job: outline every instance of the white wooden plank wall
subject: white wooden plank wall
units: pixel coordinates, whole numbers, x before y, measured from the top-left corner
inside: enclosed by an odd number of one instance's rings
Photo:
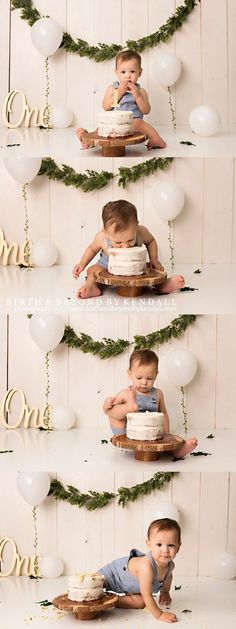
[[[236,333],[235,316],[207,316],[203,315],[191,326],[181,338],[155,348],[160,360],[157,384],[164,392],[171,423],[172,431],[182,424],[182,413],[180,405],[180,390],[169,382],[165,367],[165,357],[172,349],[188,347],[196,355],[198,362],[198,370],[196,376],[186,389],[186,397],[189,426],[209,430],[235,428],[234,379],[234,353],[233,349],[236,345]],[[98,357],[83,353],[78,350],[70,350],[64,345],[60,345],[52,352],[50,362],[50,401],[53,406],[60,404],[70,404],[77,414],[77,426],[84,428],[98,428],[104,431],[108,430],[106,417],[101,410],[105,397],[116,394],[120,390],[128,386],[128,358],[134,346],[117,357],[101,361]],[[0,328],[0,344],[2,348],[1,383],[1,396],[5,391],[7,379],[9,387],[19,387],[24,391],[28,405],[42,407],[45,402],[46,373],[43,353],[34,343],[28,330],[29,322],[26,316],[20,313],[9,316],[9,327],[8,338],[6,319],[2,317]],[[132,340],[135,334],[147,334],[169,324],[173,317],[170,313],[161,314],[149,313],[148,322],[145,317],[133,314],[120,313],[96,318],[93,314],[87,313],[85,318],[82,314],[71,315],[64,321],[72,326],[77,334],[84,331],[98,341],[104,337],[121,338]],[[16,417],[19,402],[18,397],[13,405],[12,420]],[[87,385],[82,384],[81,373]],[[6,375],[8,354],[8,370]]]
[[[145,552],[146,531],[155,511],[155,506],[161,499],[175,503],[180,511],[180,523],[182,531],[182,546],[176,559],[176,576],[211,576],[214,559],[225,551],[236,553],[235,525],[236,473],[192,473],[190,474],[178,474],[162,492],[157,491],[148,496],[129,504],[123,509],[115,500],[101,510],[90,512],[48,498],[37,508],[39,551],[43,554],[57,554],[65,561],[65,573],[69,574],[75,571],[95,570],[115,558],[127,554],[132,547],[137,547]],[[0,500],[4,508],[0,512],[0,528],[1,536],[7,536],[14,539],[21,554],[33,555],[33,523],[30,506],[24,502],[16,489],[16,475],[9,471],[6,480],[0,482]],[[65,485],[73,485],[86,492],[90,489],[114,492],[121,486],[130,487],[147,479],[149,475],[142,472],[121,472],[104,477],[95,473],[77,473],[69,472],[63,475],[57,474],[59,480]],[[55,478],[56,474],[51,472],[51,478]]]
[[[202,102],[214,106],[219,112],[224,126],[235,123],[236,90],[235,85],[236,53],[235,30],[235,0],[223,0],[217,3],[213,0],[204,0],[192,13],[184,25],[169,42],[158,47],[178,54],[183,64],[182,75],[173,90],[173,100],[176,106],[177,124],[187,124],[190,111]],[[136,39],[156,31],[167,20],[177,7],[182,4],[182,0],[144,0],[82,0],[63,0],[59,3],[55,0],[50,1],[50,12],[47,0],[35,0],[34,4],[43,15],[48,14],[62,25],[64,31],[68,31],[75,40],[78,36],[92,44],[100,42],[125,44],[127,39]],[[50,61],[50,100],[52,105],[56,103],[67,103],[75,113],[75,123],[92,129],[96,126],[98,113],[106,86],[114,80],[114,60],[98,64],[91,60],[58,50]],[[44,61],[31,44],[30,29],[27,23],[20,18],[19,11],[14,11],[11,16],[10,43],[8,38],[9,26],[9,3],[5,2],[1,14],[1,40],[3,51],[0,67],[3,71],[0,95],[1,102],[6,94],[9,84],[10,89],[16,88],[24,91],[31,105],[42,106],[44,102],[45,86]],[[167,90],[158,84],[153,72],[157,47],[142,54],[143,68],[142,85],[149,90],[152,109],[149,119],[153,124],[171,124]],[[10,73],[8,78],[9,45],[10,47]]]
[[[236,261],[236,195],[235,160],[219,158],[209,159],[180,158],[175,160],[166,171],[142,179],[134,184],[128,185],[126,189],[119,187],[116,178],[103,190],[86,193],[56,182],[51,182],[45,177],[37,177],[28,187],[29,239],[35,242],[43,238],[51,239],[59,251],[58,264],[70,264],[72,268],[101,226],[101,214],[103,205],[111,200],[126,199],[134,203],[138,210],[139,221],[147,226],[154,234],[158,242],[160,259],[167,265],[169,264],[168,223],[159,219],[153,204],[153,187],[158,182],[173,181],[185,191],[185,206],[173,223],[173,229],[176,263],[191,263],[196,265],[214,263],[228,264]],[[11,178],[1,160],[0,162],[0,223],[8,243],[15,241],[21,244],[24,239],[24,208],[20,185]],[[86,159],[72,156],[66,162],[77,171],[84,172],[89,165]],[[119,160],[106,159],[105,170],[116,174],[120,165]],[[101,172],[101,159],[90,157],[89,168]],[[122,165],[129,167],[144,160],[125,158]],[[63,163],[63,155],[58,163]]]

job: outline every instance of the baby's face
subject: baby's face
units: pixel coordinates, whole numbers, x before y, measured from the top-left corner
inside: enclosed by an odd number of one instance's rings
[[[163,531],[158,531],[158,529],[155,529],[151,532],[149,540],[147,540],[147,547],[157,564],[161,566],[167,566],[168,562],[174,559],[179,550],[180,546],[178,539],[178,535],[175,529]]]
[[[131,368],[128,372],[133,385],[136,391],[140,393],[148,393],[151,389],[155,381],[157,375],[156,366],[154,363],[152,363],[145,365],[140,365],[139,361],[134,361]]]
[[[116,75],[118,79],[119,82],[121,83],[128,80],[131,83],[135,84],[140,76],[141,76],[142,71],[137,60],[138,59],[132,58],[130,60],[126,61],[119,60],[116,71]]]
[[[107,226],[105,230],[111,242],[112,247],[119,248],[127,248],[135,246],[136,242],[138,224],[133,223],[125,229],[121,231],[115,231],[115,227],[114,223]]]

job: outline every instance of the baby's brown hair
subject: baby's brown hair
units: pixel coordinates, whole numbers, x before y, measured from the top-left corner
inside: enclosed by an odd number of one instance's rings
[[[180,545],[181,541],[181,530],[179,525],[176,520],[175,520],[168,518],[161,518],[163,519],[158,519],[151,522],[148,528],[147,535],[148,541],[150,538],[151,533],[155,530],[162,531],[166,531],[175,530],[178,536],[178,542]]]
[[[115,67],[117,70],[118,63],[121,61],[128,61],[134,58],[138,62],[140,70],[141,68],[141,57],[139,53],[138,53],[134,50],[126,50],[119,52],[116,56],[115,63]]]
[[[125,200],[109,201],[103,208],[102,213],[102,218],[104,229],[108,226],[115,225],[115,233],[123,230],[132,223],[138,224],[137,210],[135,206],[131,203]]]
[[[159,361],[158,357],[155,353],[154,351],[147,349],[142,349],[140,350],[134,350],[131,355],[129,361],[129,368],[130,370],[133,364],[133,363],[137,361],[140,365],[149,365],[150,363],[154,363],[156,367],[156,371],[158,371],[158,367]]]

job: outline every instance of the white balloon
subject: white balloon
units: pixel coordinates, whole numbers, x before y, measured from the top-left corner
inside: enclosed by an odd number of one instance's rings
[[[170,86],[174,84],[180,76],[181,70],[181,62],[175,54],[167,52],[160,52],[155,55],[153,62],[153,66],[154,72],[156,76],[160,83],[164,86]]]
[[[51,18],[43,17],[45,18],[41,18],[34,23],[31,29],[31,35],[32,41],[35,47],[39,53],[46,57],[52,55],[59,47],[61,43],[63,36],[63,30],[61,26]]]
[[[57,260],[58,253],[56,248],[54,244],[49,241],[45,240],[40,240],[32,245],[30,255],[32,263],[39,267],[49,267],[55,264]]]
[[[185,197],[184,192],[179,186],[172,182],[162,182],[154,185],[152,193],[152,197],[153,205],[156,211],[158,216],[162,219],[167,220],[172,220],[179,214],[182,209],[184,205]]]
[[[236,576],[236,555],[229,553],[223,553],[217,557],[214,562],[213,569],[213,576],[217,578],[224,579],[234,579]]]
[[[36,506],[40,504],[47,496],[50,488],[50,475],[46,472],[19,472],[17,476],[17,487],[19,492],[25,501],[31,505]]]
[[[218,113],[214,108],[207,106],[203,105],[195,108],[190,114],[189,119],[189,123],[191,128],[197,135],[206,137],[214,135],[218,132],[220,125],[220,117]]]
[[[150,511],[150,522],[154,520],[160,519],[167,518],[175,520],[179,523],[179,511],[177,507],[174,503],[172,503],[165,501],[159,501],[154,505],[152,505],[152,507]]]
[[[45,578],[58,578],[63,572],[64,567],[63,562],[61,558],[57,556],[51,556],[47,555],[49,556],[43,556],[40,561],[40,565],[39,567],[41,576]]]
[[[52,409],[50,418],[51,420],[52,427],[58,430],[66,430],[71,429],[75,422],[75,414],[73,409],[69,407],[62,405],[58,405]]]
[[[34,341],[42,350],[46,351],[52,351],[60,342],[63,336],[64,332],[65,325],[63,319],[60,315],[56,314],[44,313],[34,313],[30,320],[30,332],[32,337]]]
[[[50,115],[50,123],[53,127],[58,128],[66,128],[70,126],[72,122],[73,118],[73,114],[72,110],[71,110],[65,106],[59,105],[55,106],[53,106]]]
[[[30,183],[34,179],[38,173],[40,169],[42,160],[39,158],[17,157],[11,157],[13,156],[4,158],[4,164],[7,170],[12,177],[18,182],[22,184]]]
[[[178,349],[170,352],[166,357],[166,366],[167,374],[172,383],[178,386],[185,386],[192,380],[196,373],[197,369],[197,360],[195,355],[191,351],[184,349]]]

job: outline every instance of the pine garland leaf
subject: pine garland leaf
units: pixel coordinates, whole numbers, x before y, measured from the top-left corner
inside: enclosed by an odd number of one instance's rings
[[[83,493],[78,489],[70,485],[65,489],[60,481],[54,479],[51,481],[49,493],[55,500],[60,500],[68,502],[71,505],[80,508],[84,507],[88,510],[91,511],[107,506],[112,500],[118,497],[118,504],[125,507],[128,502],[133,502],[143,496],[148,495],[153,491],[163,489],[166,484],[176,475],[176,472],[156,472],[153,477],[146,481],[130,488],[122,487],[117,490],[117,494],[110,492],[99,492],[91,490],[87,493]]]
[[[91,353],[98,356],[102,359],[106,359],[112,356],[116,356],[120,354],[129,346],[129,342],[125,340],[121,339],[114,340],[109,338],[103,338],[102,341],[96,341],[88,334],[81,332],[78,337],[70,326],[66,326],[63,337],[61,341],[65,343],[72,348],[78,348],[84,353]]]
[[[122,487],[118,489],[118,504],[125,508],[127,502],[133,502],[137,500],[140,496],[149,495],[152,491],[157,490],[162,490],[166,483],[170,482],[176,472],[156,472],[152,478],[140,484],[138,484],[130,488]]]
[[[142,53],[146,49],[154,47],[161,43],[168,41],[178,29],[180,29],[197,4],[196,0],[184,0],[183,5],[179,6],[162,27],[157,31],[137,40],[127,40],[125,47]],[[122,50],[122,45],[114,43],[109,45],[104,43],[99,43],[95,46],[91,46],[84,40],[79,38],[74,41],[70,34],[66,32],[64,32],[61,47],[68,52],[79,54],[82,57],[87,57],[97,62],[101,62],[109,60],[115,57],[117,53]],[[40,18],[41,16],[37,9],[33,6],[33,0],[11,0],[11,9],[21,9],[21,18],[28,21],[29,25],[32,26],[36,20]]]
[[[151,175],[159,169],[164,170],[171,164],[174,158],[173,157],[163,158],[155,158],[155,157],[146,161],[128,168],[129,167],[119,167],[118,171],[119,175],[118,181],[118,185],[124,188],[131,182],[135,183],[139,178]]]
[[[114,174],[107,171],[96,172],[96,171],[87,169],[84,173],[78,173],[70,166],[63,164],[59,166],[56,163],[53,159],[48,157],[43,159],[38,175],[46,175],[50,180],[62,182],[66,186],[72,186],[76,188],[80,188],[85,192],[89,192],[103,188],[108,184],[110,180],[114,178]]]
[[[152,332],[145,336],[139,335],[134,335],[135,351],[143,348],[150,349],[157,344],[162,344],[169,341],[172,338],[178,338],[196,319],[196,315],[181,315],[173,320],[169,325],[162,329]]]

